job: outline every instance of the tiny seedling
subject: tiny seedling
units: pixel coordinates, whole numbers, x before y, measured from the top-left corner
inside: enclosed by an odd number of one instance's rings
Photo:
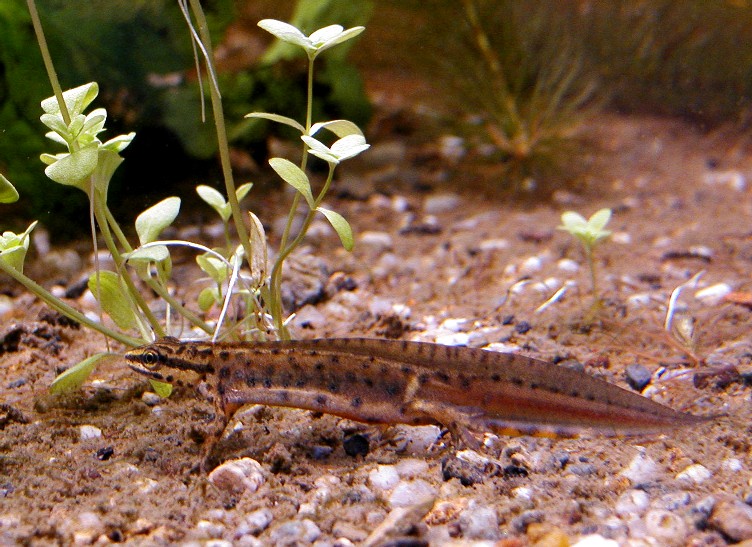
[[[605,208],[596,212],[587,220],[581,215],[573,211],[566,211],[561,215],[562,225],[557,228],[567,232],[582,243],[589,268],[593,301],[586,317],[586,323],[591,323],[602,306],[602,300],[599,292],[596,271],[596,266],[594,256],[594,250],[597,244],[611,236],[611,231],[604,230],[612,215],[611,209]]]
[[[251,182],[235,187],[229,160],[229,150],[208,27],[199,1],[178,0],[197,51],[205,65],[227,194],[202,184],[195,189],[200,197],[216,212],[224,226],[224,247],[214,249],[191,241],[159,239],[161,233],[177,218],[182,200],[170,196],[139,214],[134,223],[138,241],[134,246],[108,208],[107,200],[109,181],[123,159],[119,153],[130,144],[135,134],[120,135],[105,142],[99,139],[108,115],[103,107],[85,112],[100,92],[94,81],[64,92],[58,82],[33,0],[29,0],[29,9],[54,95],[43,101],[41,121],[51,130],[45,135],[65,151],[41,155],[47,177],[56,183],[77,188],[87,194],[90,204],[90,223],[95,254],[100,237],[106,246],[115,267],[111,270],[96,269],[87,282],[103,313],[99,320],[89,318],[23,274],[23,265],[35,221],[22,233],[5,232],[0,237],[0,272],[4,272],[58,312],[131,348],[150,342],[159,337],[184,333],[200,338],[243,340],[289,338],[281,300],[281,276],[285,259],[301,244],[315,215],[319,213],[329,221],[348,251],[353,247],[353,233],[343,215],[322,206],[338,164],[368,149],[361,129],[345,119],[312,123],[314,60],[326,50],[361,34],[363,27],[347,29],[335,24],[306,35],[292,25],[274,20],[263,20],[258,25],[283,41],[301,47],[308,58],[307,109],[305,124],[278,114],[252,113],[247,116],[282,123],[300,131],[303,154],[300,166],[282,157],[269,160],[270,167],[296,191],[272,271],[267,273],[267,242],[261,220],[250,211],[247,218],[238,204],[252,189]],[[169,250],[176,245],[198,251],[196,263],[209,285],[200,292],[195,303],[186,303],[171,292],[172,263]],[[88,357],[59,376],[50,387],[55,393],[79,387],[102,359],[113,354],[104,352]],[[309,154],[328,163],[328,177],[316,193],[305,170]],[[18,200],[17,190],[0,174],[0,204]],[[301,196],[309,209],[297,234],[291,231]],[[146,287],[163,300],[166,306],[153,306],[143,298],[142,289]],[[327,146],[318,135],[324,128],[338,139]],[[157,394],[168,396],[170,385],[151,381]],[[231,302],[238,302],[243,310],[236,318],[228,319]],[[166,309],[164,317],[158,317],[157,308]]]

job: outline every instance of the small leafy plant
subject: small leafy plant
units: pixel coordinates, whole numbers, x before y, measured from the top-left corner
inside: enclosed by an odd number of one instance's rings
[[[159,239],[161,232],[177,218],[182,200],[171,196],[140,213],[134,224],[139,243],[133,245],[107,206],[108,183],[123,159],[119,154],[135,138],[133,132],[102,142],[99,137],[108,115],[102,107],[86,112],[99,92],[95,82],[63,92],[57,80],[33,0],[29,1],[30,12],[55,95],[43,101],[41,121],[50,129],[46,136],[65,150],[41,155],[46,174],[53,182],[83,190],[89,201],[93,247],[100,236],[112,258],[113,270],[96,269],[87,285],[110,321],[92,320],[33,281],[23,273],[23,264],[35,222],[22,234],[7,232],[0,236],[0,269],[58,312],[125,345],[137,346],[162,336],[188,331],[193,337],[237,339],[289,338],[281,297],[281,279],[285,260],[302,242],[315,215],[320,213],[330,222],[346,249],[353,249],[353,235],[349,224],[341,214],[322,206],[338,164],[369,148],[360,129],[346,119],[312,123],[314,61],[321,53],[360,34],[365,28],[330,25],[307,36],[293,26],[276,20],[263,20],[258,25],[283,41],[302,48],[308,56],[307,111],[305,123],[278,114],[253,112],[246,117],[265,119],[291,126],[301,132],[302,159],[299,166],[282,157],[268,160],[272,169],[296,190],[278,253],[269,274],[267,268],[267,242],[261,221],[250,211],[247,218],[238,204],[252,189],[251,182],[236,188],[231,171],[224,120],[206,20],[199,2],[181,0],[180,5],[206,69],[227,195],[202,184],[195,189],[202,200],[214,209],[224,225],[224,247],[215,249],[191,241]],[[210,283],[199,294],[195,307],[184,304],[169,291],[172,268],[170,249],[179,245],[199,252],[195,262]],[[99,353],[68,369],[52,383],[53,392],[80,387],[99,361],[111,353]],[[328,175],[321,188],[315,191],[306,171],[309,154],[328,164]],[[140,292],[141,285],[149,288],[166,303],[166,314],[160,318]],[[18,194],[11,183],[0,175],[0,203],[18,200]],[[302,226],[293,234],[293,220],[302,197],[308,209]],[[240,301],[244,311],[239,319],[227,320],[227,310],[233,301]],[[324,128],[337,138],[328,146],[319,136]],[[169,395],[169,385],[152,382],[157,393]]]
[[[586,322],[590,324],[602,306],[602,301],[598,287],[594,254],[595,247],[602,241],[610,236],[611,232],[604,229],[611,217],[612,209],[605,208],[597,211],[587,220],[581,215],[573,211],[565,211],[561,217],[562,225],[557,228],[569,233],[582,244],[590,272],[591,286],[593,301],[586,317]]]

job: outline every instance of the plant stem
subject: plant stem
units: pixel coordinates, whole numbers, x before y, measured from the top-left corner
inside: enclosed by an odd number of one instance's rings
[[[0,260],[0,270],[11,277],[49,306],[60,313],[77,322],[101,333],[128,346],[135,347],[144,343],[142,340],[128,336],[113,330],[99,323],[93,321],[77,310],[54,296],[41,286],[20,272],[6,264],[4,261]]]
[[[44,33],[34,0],[27,0],[27,4],[38,43],[51,86],[60,108],[61,114],[66,125],[70,125],[71,121],[69,113],[63,97],[63,93],[52,61]]]
[[[227,195],[228,202],[231,207],[235,228],[248,261],[253,256],[248,232],[244,223],[237,196],[230,161],[229,150],[222,103],[219,90],[215,84],[215,79],[211,78],[209,86],[216,132],[221,163]],[[207,71],[216,75],[211,38],[206,19],[199,0],[190,0],[191,9],[197,21],[201,41],[207,53],[206,60]]]
[[[288,216],[280,244],[280,252],[275,261],[270,277],[270,293],[271,297],[269,307],[271,316],[279,337],[285,340],[290,340],[290,334],[284,325],[283,310],[281,299],[281,284],[284,260],[297,245],[293,241],[293,245],[286,254],[285,251],[300,200],[300,193],[296,192]],[[312,122],[314,58],[309,58],[307,78],[307,99],[305,133],[309,134]],[[304,172],[307,166],[308,146],[304,144],[300,168]],[[310,221],[304,223],[295,241],[301,240],[307,230]]]

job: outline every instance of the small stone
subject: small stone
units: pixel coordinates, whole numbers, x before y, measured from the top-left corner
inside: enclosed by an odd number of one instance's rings
[[[571,259],[563,258],[565,259],[560,259],[557,263],[557,268],[561,271],[567,273],[575,273],[580,270],[580,265],[575,261]]]
[[[651,510],[645,515],[644,519],[646,531],[648,535],[656,539],[659,545],[674,546],[684,545],[688,531],[687,526],[681,517],[671,512],[663,510]]]
[[[701,464],[692,464],[676,475],[676,480],[688,480],[696,484],[699,484],[711,478],[713,473]]]
[[[412,481],[402,481],[395,487],[389,499],[389,503],[392,508],[399,507],[407,507],[436,496],[436,492],[435,488],[425,481],[421,479],[417,479]]]
[[[520,273],[523,275],[528,275],[539,272],[542,269],[543,261],[540,257],[536,256],[532,256],[525,259],[522,263],[520,267]]]
[[[79,427],[79,437],[81,441],[84,441],[93,439],[97,439],[102,437],[102,433],[101,429],[91,425],[83,425]]]
[[[195,530],[198,536],[204,539],[216,539],[222,536],[225,530],[224,525],[206,520],[201,520],[196,523]]]
[[[638,516],[642,515],[647,509],[649,505],[650,499],[649,495],[643,490],[633,489],[622,494],[615,503],[614,510],[616,514],[623,517]]]
[[[465,538],[476,540],[495,540],[499,538],[499,526],[497,514],[492,508],[484,506],[477,506],[471,503],[471,506],[461,512],[459,518],[459,526]]]
[[[467,333],[457,332],[459,333],[452,333],[440,334],[435,337],[435,343],[447,346],[467,346],[471,336]]]
[[[641,452],[635,456],[626,469],[622,470],[620,474],[625,477],[633,483],[633,485],[638,486],[653,483],[661,474],[661,468],[655,461],[643,452]]]
[[[649,370],[644,366],[638,363],[627,365],[625,372],[627,383],[634,389],[640,393],[652,380],[652,376]]]
[[[629,307],[634,308],[641,308],[647,306],[651,303],[652,299],[650,293],[636,293],[627,297],[627,303]]]
[[[423,476],[429,471],[429,464],[424,460],[411,458],[402,460],[395,465],[395,468],[401,479],[408,479]]]
[[[732,290],[731,286],[726,283],[718,283],[699,290],[694,294],[695,298],[701,301],[704,305],[709,306],[719,304]]]
[[[471,321],[466,318],[447,318],[441,323],[439,328],[442,329],[448,330],[452,332],[458,332],[467,330],[468,327],[471,326]]]
[[[394,244],[392,237],[389,233],[378,231],[366,231],[361,233],[358,242],[359,245],[371,248],[379,252],[392,249]]]
[[[717,171],[709,172],[704,175],[704,183],[711,186],[727,186],[737,191],[743,191],[746,187],[746,179],[743,173],[737,170],[728,170],[724,171]]]
[[[497,238],[493,239],[489,239],[483,240],[479,243],[478,247],[480,251],[487,252],[492,252],[505,250],[509,248],[511,243],[506,239]]]
[[[441,435],[441,429],[434,425],[420,426],[414,427],[397,425],[392,428],[394,438],[402,440],[400,451],[410,454],[415,454],[424,452],[434,445]]]
[[[593,534],[584,537],[575,543],[570,546],[573,547],[619,547],[619,543],[617,541],[609,539],[597,534]]]
[[[263,474],[261,465],[256,461],[250,458],[242,458],[240,459],[227,461],[212,471],[209,475],[208,480],[217,488],[233,494],[250,493],[256,492],[265,481]]]
[[[336,521],[332,527],[332,535],[339,539],[343,538],[359,544],[363,542],[368,536],[368,532],[356,527],[348,522]]]
[[[141,398],[144,403],[148,406],[152,407],[157,405],[163,400],[160,396],[155,393],[146,391],[148,392],[144,392]]]
[[[443,135],[439,141],[439,155],[451,164],[455,164],[464,157],[466,152],[465,145],[465,140],[461,137],[453,135]]]
[[[242,522],[238,526],[235,530],[234,535],[235,539],[248,535],[257,535],[266,530],[273,520],[273,515],[270,509],[264,508],[252,512],[246,515]]]
[[[734,541],[738,542],[746,540],[752,540],[752,507],[739,501],[722,501],[717,503],[708,521],[709,526],[723,533]]]
[[[461,199],[457,194],[451,193],[446,193],[442,194],[435,194],[427,197],[424,202],[423,207],[425,213],[430,214],[435,214],[451,212],[457,209],[461,203]]]
[[[270,532],[271,543],[275,545],[294,545],[302,543],[310,544],[317,540],[321,534],[319,527],[309,519],[305,519],[298,521],[289,521],[282,524]]]
[[[389,490],[395,487],[400,481],[399,475],[395,466],[389,465],[380,465],[369,473],[369,481],[370,485],[379,490]]]

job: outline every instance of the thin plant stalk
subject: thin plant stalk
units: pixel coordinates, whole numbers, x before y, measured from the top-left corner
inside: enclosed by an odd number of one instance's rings
[[[221,96],[214,79],[210,77],[210,93],[220,158],[227,195],[228,202],[230,206],[236,231],[247,257],[253,256],[248,232],[244,223],[236,193],[231,164]],[[191,9],[197,21],[200,38],[206,52],[206,70],[211,74],[216,74],[214,63],[213,51],[207,22],[199,0],[190,0]]]
[[[288,248],[287,244],[300,200],[300,193],[296,192],[287,219],[280,243],[280,252],[275,261],[270,277],[270,283],[271,301],[269,306],[275,327],[280,338],[286,340],[291,338],[289,332],[284,323],[281,293],[281,284],[284,261],[302,240],[311,221],[304,222],[299,233],[292,243]],[[314,58],[309,58],[307,78],[307,97],[305,133],[309,134],[312,123]],[[308,155],[308,146],[304,144],[303,153],[300,167],[302,171],[306,170]],[[307,218],[312,216],[315,211],[309,211]],[[330,177],[333,172],[330,168]],[[328,184],[324,186],[328,188]]]

